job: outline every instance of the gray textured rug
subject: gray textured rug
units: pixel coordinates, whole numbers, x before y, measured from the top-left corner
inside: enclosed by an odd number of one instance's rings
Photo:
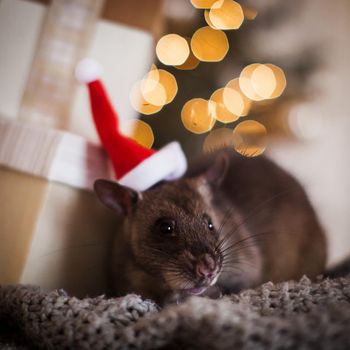
[[[287,282],[276,284],[268,283],[254,290],[247,290],[240,294],[216,300],[194,297],[179,305],[170,305],[161,310],[153,303],[132,295],[116,299],[106,299],[102,297],[81,299],[70,297],[63,291],[45,292],[36,287],[28,286],[0,286],[0,328],[6,327],[6,332],[0,335],[0,345],[7,349],[28,349],[33,348],[56,349],[152,349],[160,348],[189,349],[350,349],[350,276],[342,278],[326,279],[313,283],[305,277],[298,282]]]

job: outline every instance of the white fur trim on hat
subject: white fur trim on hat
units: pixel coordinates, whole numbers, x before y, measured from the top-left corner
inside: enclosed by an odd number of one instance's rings
[[[173,180],[182,176],[185,172],[187,168],[187,161],[179,143],[177,142],[171,142],[143,161],[134,168],[128,173],[122,177],[119,181],[120,184],[131,188],[137,191],[143,191],[151,187],[162,180]]]
[[[89,58],[85,58],[78,63],[75,70],[75,76],[78,81],[82,83],[89,83],[94,81],[100,78],[103,72],[101,65],[94,60]]]

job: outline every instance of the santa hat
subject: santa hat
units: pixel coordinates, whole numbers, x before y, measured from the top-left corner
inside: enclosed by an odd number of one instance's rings
[[[77,80],[87,85],[89,92],[91,109],[95,125],[102,144],[111,159],[117,180],[120,184],[131,188],[138,191],[143,191],[151,187],[162,180],[173,180],[182,176],[185,172],[187,168],[187,163],[186,158],[178,142],[172,142],[157,151],[155,150],[146,148],[130,138],[120,134],[118,116],[110,102],[103,86],[99,78],[102,72],[100,65],[91,59],[85,59],[78,63],[75,71]]]

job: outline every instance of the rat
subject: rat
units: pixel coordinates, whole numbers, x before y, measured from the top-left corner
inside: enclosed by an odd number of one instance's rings
[[[247,288],[251,288],[268,281],[276,282],[299,278],[303,275],[313,278],[324,272],[326,260],[326,241],[324,232],[303,188],[291,175],[265,156],[245,157],[230,149],[224,148],[202,156],[190,166],[183,177],[169,182],[161,182],[143,192],[138,192],[112,181],[100,179],[95,182],[94,189],[99,199],[108,207],[114,211],[120,220],[120,228],[111,247],[110,266],[111,281],[114,295],[119,296],[132,292],[154,300],[161,304],[169,300],[179,300],[191,295],[219,296],[223,294],[236,293]]]

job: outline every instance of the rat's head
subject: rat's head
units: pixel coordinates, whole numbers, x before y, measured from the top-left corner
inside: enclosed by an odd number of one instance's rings
[[[212,200],[212,193],[220,184],[224,177],[227,167],[227,159],[222,157],[216,160],[213,165],[199,176],[191,178],[183,178],[170,182],[165,182],[141,193],[113,182],[104,180],[96,180],[95,185],[95,191],[102,202],[125,218],[125,233],[130,241],[135,260],[139,267],[156,277],[161,279],[167,289],[186,292],[192,294],[201,294],[206,288],[215,283],[221,271],[223,258],[219,248],[221,240],[218,220],[213,209]]]

